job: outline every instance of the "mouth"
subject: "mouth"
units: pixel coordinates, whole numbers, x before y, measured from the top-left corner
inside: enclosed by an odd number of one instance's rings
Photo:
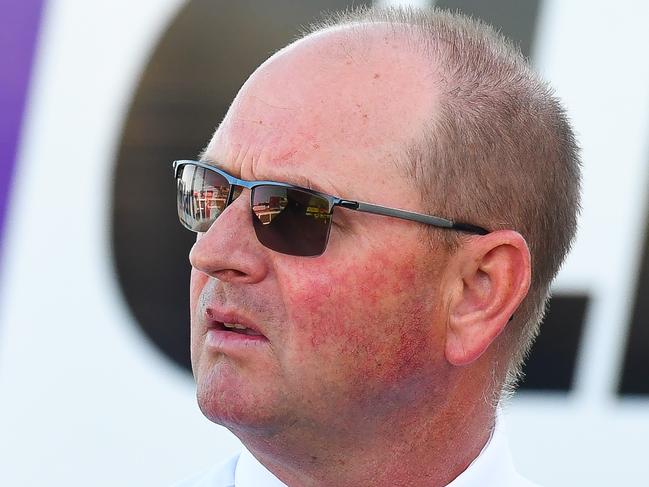
[[[204,322],[206,326],[205,345],[215,351],[233,357],[249,357],[251,352],[262,350],[270,344],[268,339],[253,320],[234,310],[221,309],[214,307],[207,307],[204,312]]]
[[[238,323],[215,322],[211,328],[243,335],[263,337],[264,335],[258,331],[252,328],[246,326],[242,324]]]
[[[210,321],[207,327],[205,338],[205,342],[206,346],[215,351],[233,357],[249,357],[251,352],[262,349],[258,347],[265,347],[269,345],[267,337],[251,325],[241,323],[233,319],[225,321]]]

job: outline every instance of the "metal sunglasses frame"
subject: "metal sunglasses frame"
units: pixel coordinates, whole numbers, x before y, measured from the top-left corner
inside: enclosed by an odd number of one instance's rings
[[[230,185],[230,190],[227,201],[226,207],[232,202],[236,186],[248,189],[252,192],[256,187],[265,186],[280,187],[299,190],[324,199],[329,203],[329,215],[333,214],[335,207],[407,220],[413,221],[440,228],[455,230],[472,234],[485,235],[490,232],[482,227],[462,222],[456,222],[446,218],[378,205],[360,201],[349,200],[292,184],[274,181],[248,181],[237,178],[217,167],[200,161],[188,160],[178,160],[173,162],[174,178],[178,179],[181,168],[186,165],[193,165],[216,173],[224,177]]]

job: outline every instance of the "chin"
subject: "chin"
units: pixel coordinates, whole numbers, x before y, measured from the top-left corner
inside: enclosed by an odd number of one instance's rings
[[[253,436],[258,437],[269,437],[275,435],[278,431],[282,429],[276,416],[268,414],[263,414],[256,408],[232,402],[225,404],[203,397],[199,393],[198,398],[199,408],[205,417],[212,422],[226,428],[242,440]]]
[[[197,379],[197,399],[200,410],[207,419],[226,428],[235,433],[247,431],[265,434],[270,434],[279,428],[281,414],[277,407],[272,406],[278,402],[269,397],[261,397],[258,390],[254,390],[251,384],[243,384],[239,381],[223,377],[223,374],[208,374]]]

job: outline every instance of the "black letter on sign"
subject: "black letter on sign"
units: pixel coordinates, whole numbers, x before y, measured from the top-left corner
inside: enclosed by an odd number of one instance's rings
[[[635,302],[627,342],[624,366],[618,392],[623,395],[641,394],[645,395],[649,394],[649,262],[649,207],[644,215],[646,215],[644,247],[640,270],[636,287]]]

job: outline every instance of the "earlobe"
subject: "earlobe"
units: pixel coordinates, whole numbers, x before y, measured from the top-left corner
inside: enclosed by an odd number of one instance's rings
[[[531,277],[531,261],[528,247],[524,239],[519,233],[509,230],[500,230],[481,237],[476,237],[465,243],[458,252],[454,278],[456,283],[450,301],[445,349],[445,354],[449,363],[458,366],[468,365],[478,359],[505,328],[513,314],[528,293]]]

